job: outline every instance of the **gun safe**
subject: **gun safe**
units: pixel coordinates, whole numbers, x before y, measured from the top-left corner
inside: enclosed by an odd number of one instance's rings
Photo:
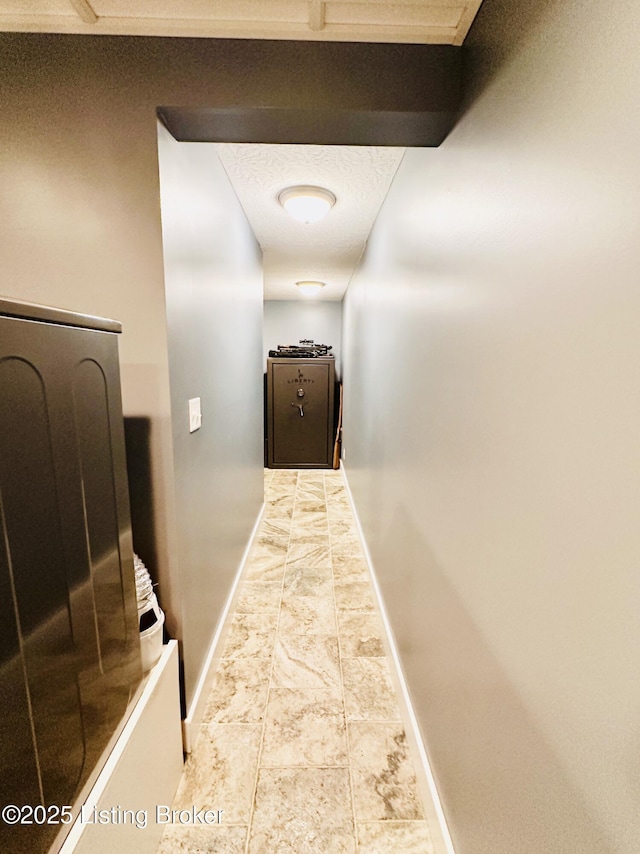
[[[333,468],[335,367],[333,358],[268,358],[267,363],[267,459],[269,468]]]

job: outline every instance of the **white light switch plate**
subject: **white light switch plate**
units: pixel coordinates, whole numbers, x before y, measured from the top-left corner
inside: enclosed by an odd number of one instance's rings
[[[202,423],[201,404],[200,398],[189,399],[189,428],[191,433],[201,428]]]

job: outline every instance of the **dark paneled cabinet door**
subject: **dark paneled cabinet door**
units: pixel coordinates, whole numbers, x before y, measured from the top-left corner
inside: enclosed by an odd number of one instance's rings
[[[0,705],[0,804],[73,805],[125,713],[141,672],[116,335],[111,332],[13,316],[2,316],[3,304],[0,300]],[[10,826],[0,821],[0,851],[44,853],[61,826],[40,824]]]
[[[269,358],[267,365],[267,423],[268,463],[271,468],[332,468],[334,437],[334,395],[335,375],[333,359],[313,359]]]

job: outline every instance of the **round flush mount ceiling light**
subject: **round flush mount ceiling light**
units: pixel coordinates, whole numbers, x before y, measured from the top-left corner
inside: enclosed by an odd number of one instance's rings
[[[278,200],[285,210],[297,220],[306,224],[319,221],[326,215],[336,202],[336,196],[329,190],[314,186],[295,186],[282,190],[278,196]]]
[[[296,285],[304,296],[310,297],[319,294],[320,290],[325,286],[325,282],[315,281],[297,281]]]

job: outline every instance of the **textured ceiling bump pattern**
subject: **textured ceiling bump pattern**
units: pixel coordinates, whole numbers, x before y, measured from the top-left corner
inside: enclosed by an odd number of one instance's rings
[[[75,33],[113,35],[177,36],[379,42],[461,45],[479,8],[481,0],[328,0],[33,0],[21,4],[11,0],[0,0],[0,29],[6,31]]]
[[[271,145],[223,143],[215,145],[220,158],[263,251],[265,299],[297,299],[295,280],[318,279],[327,283],[321,299],[338,300],[342,298],[363,251],[371,229],[404,153],[404,149],[384,147]],[[336,195],[336,204],[323,221],[306,225],[293,220],[278,203],[278,194],[285,188],[300,184],[326,187]]]

